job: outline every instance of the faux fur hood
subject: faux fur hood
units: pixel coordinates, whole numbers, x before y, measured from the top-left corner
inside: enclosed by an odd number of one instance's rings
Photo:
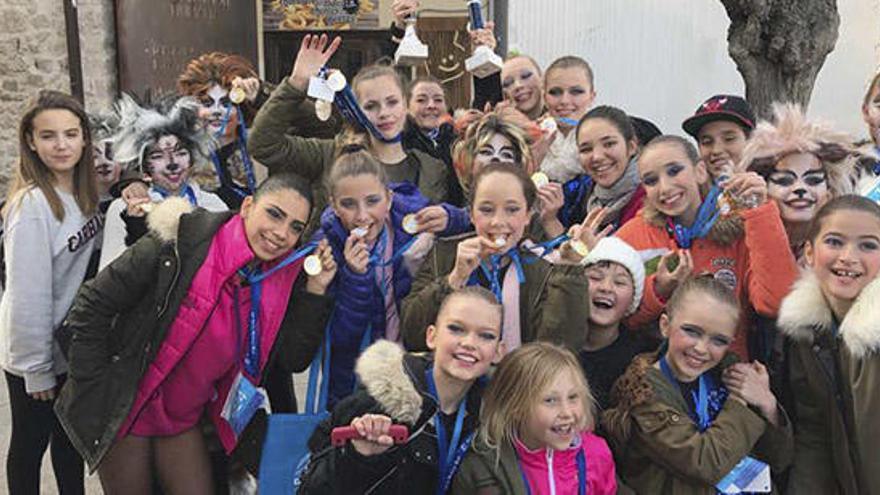
[[[190,202],[186,199],[181,197],[170,197],[157,204],[147,216],[147,223],[150,230],[156,233],[159,238],[164,242],[176,241],[178,234],[178,229],[182,215],[192,212],[194,208]]]
[[[404,350],[398,345],[388,340],[379,340],[364,351],[356,363],[355,370],[361,382],[368,392],[389,415],[393,420],[411,425],[415,425],[421,413],[423,399],[407,373],[404,364]]]
[[[786,335],[798,341],[812,342],[815,332],[830,328],[833,323],[833,315],[830,307],[821,290],[818,280],[812,271],[804,271],[801,277],[795,284],[788,296],[782,301],[777,324]],[[854,357],[862,357],[868,353],[880,350],[880,278],[874,278],[861,292],[840,324],[839,331],[845,345]]]

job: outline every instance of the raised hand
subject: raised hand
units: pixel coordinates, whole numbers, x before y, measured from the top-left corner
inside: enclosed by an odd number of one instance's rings
[[[235,77],[231,83],[230,93],[234,88],[239,88],[244,91],[245,97],[248,102],[252,103],[256,102],[257,97],[258,97],[261,84],[259,79],[254,77],[248,78]]]
[[[407,18],[415,16],[419,7],[419,3],[418,0],[395,0],[392,2],[391,9],[392,15],[394,19],[394,24],[401,29],[405,28]]]
[[[680,250],[677,252],[669,252],[662,256],[659,262],[654,283],[655,291],[659,297],[665,300],[669,299],[676,288],[690,276],[693,270],[693,262],[691,254],[689,250]],[[669,265],[676,256],[678,257],[678,265],[671,269]]]
[[[295,60],[292,71],[288,79],[289,83],[296,88],[303,90],[307,89],[310,78],[316,76],[322,67],[324,67],[340,45],[342,40],[339,36],[335,37],[328,45],[328,37],[326,34],[316,35],[309,34],[303,38],[300,49]]]
[[[126,214],[131,217],[143,217],[147,212],[140,206],[151,202],[148,192],[149,188],[148,183],[138,181],[132,183],[125,187],[121,193],[121,197],[126,204]]]
[[[767,187],[766,182],[763,177],[754,172],[740,172],[732,175],[723,185],[723,189],[731,194],[736,199],[738,204],[746,208],[753,208],[761,205],[767,201]]]

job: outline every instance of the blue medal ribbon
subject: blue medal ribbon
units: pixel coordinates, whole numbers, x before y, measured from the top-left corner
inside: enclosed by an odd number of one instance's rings
[[[698,380],[698,390],[694,395],[695,410],[692,415],[692,419],[696,422],[700,432],[705,431],[711,425],[712,421],[709,411],[708,389],[709,387],[704,373],[699,376]],[[678,381],[674,376],[664,355],[659,362],[661,370],[666,378],[681,391]]]
[[[565,124],[572,127],[576,127],[578,124],[578,120],[573,119],[564,117],[557,117],[557,120],[561,123]]]
[[[455,423],[450,441],[447,440],[446,430],[441,417],[440,401],[432,371],[432,366],[426,369],[426,379],[431,396],[437,401],[437,411],[434,417],[436,433],[437,433],[439,475],[436,495],[443,495],[448,491],[456,471],[468,449],[473,438],[473,432],[460,441],[466,409],[466,398],[462,399],[458,407]]]
[[[484,275],[490,284],[490,288],[499,303],[503,303],[502,294],[502,282],[500,278],[501,268],[501,262],[505,256],[509,257],[512,264],[517,273],[518,280],[520,284],[525,283],[525,277],[522,265],[523,261],[520,257],[516,246],[505,253],[490,255],[488,260],[481,261],[480,267]],[[467,285],[474,285],[478,282],[472,277]]]
[[[879,160],[874,163],[872,168],[875,175],[880,175],[880,160]],[[880,156],[880,147],[876,147],[876,151]]]
[[[346,86],[335,94],[334,102],[337,108],[345,119],[350,123],[360,127],[367,131],[375,138],[384,143],[390,144],[402,142],[403,132],[398,133],[394,138],[386,138],[382,134],[367,117],[360,106],[350,84],[346,83]],[[316,77],[325,78],[328,72],[326,67],[322,67]]]
[[[176,196],[186,197],[189,202],[194,206],[198,206],[197,200],[193,188],[187,183],[179,192]],[[163,198],[167,198],[172,195],[170,192],[159,186],[154,184],[150,187]]]
[[[667,221],[667,230],[671,231],[679,248],[685,249],[689,249],[695,239],[703,238],[708,235],[720,215],[720,211],[717,204],[718,198],[722,191],[717,185],[714,185],[704,199],[698,210],[696,218],[692,226],[688,227],[682,225],[675,222],[670,218]]]
[[[248,153],[246,144],[247,140],[248,132],[242,111],[238,105],[228,104],[224,116],[220,130],[214,135],[218,139],[224,135],[230,119],[232,108],[234,107],[237,113],[238,119],[238,134],[236,138],[242,160],[247,182],[247,190],[243,190],[232,181],[230,186],[237,196],[243,198],[250,194],[254,193],[256,189],[256,181],[254,169],[252,161]],[[219,181],[225,175],[222,164],[216,150],[211,152],[211,158],[214,164],[216,174]]]
[[[310,244],[289,255],[282,261],[267,271],[263,272],[257,266],[250,270],[245,267],[238,270],[239,275],[246,281],[251,288],[251,305],[248,320],[248,339],[247,348],[244,358],[244,367],[247,375],[257,383],[260,372],[260,342],[259,317],[261,298],[261,282],[271,275],[310,254],[316,249],[316,244]]]

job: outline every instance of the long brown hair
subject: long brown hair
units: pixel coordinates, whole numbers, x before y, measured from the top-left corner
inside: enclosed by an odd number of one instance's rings
[[[51,171],[30,146],[33,139],[34,119],[43,111],[56,109],[67,110],[78,117],[83,138],[84,145],[81,156],[74,168],[73,187],[73,196],[83,215],[89,216],[96,211],[98,200],[98,191],[94,172],[91,133],[86,112],[80,102],[68,94],[52,90],[41,90],[31,102],[20,120],[19,129],[19,159],[2,213],[4,219],[16,207],[25,191],[32,187],[38,188],[46,198],[57,221],[63,221],[65,214],[64,207],[59,196],[54,187],[55,179]]]

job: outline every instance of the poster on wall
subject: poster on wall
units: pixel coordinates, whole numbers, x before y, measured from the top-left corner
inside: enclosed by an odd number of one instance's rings
[[[239,0],[153,0],[149,2],[141,0],[115,0],[115,6],[118,58],[119,90],[140,96],[168,94],[175,90],[176,80],[188,61],[204,53],[218,51],[242,55],[258,68],[257,27],[256,3]]]
[[[380,4],[392,0],[263,0],[263,31],[317,30],[374,30],[387,27],[380,27],[379,16]]]

